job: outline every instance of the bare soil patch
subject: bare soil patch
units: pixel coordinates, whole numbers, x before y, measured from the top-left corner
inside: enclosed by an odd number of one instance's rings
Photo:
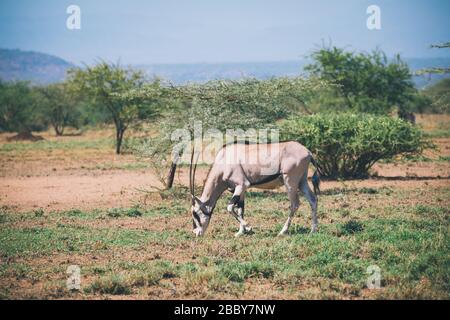
[[[155,187],[162,188],[161,184],[149,169],[136,171],[128,170],[111,170],[75,174],[21,177],[6,177],[0,179],[0,206],[16,207],[19,211],[33,210],[39,208],[43,208],[47,210],[65,210],[74,208],[85,209],[120,207],[129,207],[139,203],[161,201],[160,197],[147,198],[142,190],[151,190]],[[325,191],[331,188],[347,186],[356,188],[367,187],[393,187],[405,189],[412,189],[421,186],[425,188],[429,186],[450,186],[450,181],[447,177],[450,173],[448,166],[443,167],[432,163],[426,163],[421,166],[403,170],[394,165],[383,165],[381,171],[388,177],[403,177],[407,179],[395,179],[389,180],[382,177],[378,178],[361,180],[352,180],[343,182],[335,181],[323,181],[321,189]],[[188,171],[183,167],[178,173],[175,180],[176,184],[188,185]],[[202,168],[197,170],[197,182],[198,186],[206,178],[207,168]],[[416,179],[424,176],[425,179]]]
[[[163,187],[160,182],[145,163],[141,163],[132,155],[116,155],[113,150],[113,145],[104,139],[112,139],[112,133],[108,130],[91,130],[79,135],[71,135],[56,137],[52,131],[41,133],[46,142],[59,144],[35,147],[32,142],[20,142],[0,151],[0,205],[14,207],[21,211],[43,208],[47,210],[62,210],[74,208],[85,209],[121,207],[127,207],[148,201],[160,201],[159,197],[147,198],[138,190]],[[445,159],[450,156],[450,138],[435,138],[434,142],[438,149],[426,151],[425,155],[430,161],[404,161],[389,163],[379,163],[374,166],[373,172],[378,178],[340,182],[334,181],[323,181],[322,190],[349,185],[356,187],[392,187],[408,189],[423,186],[449,186],[450,162]],[[174,183],[188,186],[188,169],[178,168]],[[199,188],[206,176],[208,169],[200,166],[197,172],[197,184]],[[420,116],[418,122],[431,130],[437,125]],[[0,147],[5,144],[12,134],[0,134]]]

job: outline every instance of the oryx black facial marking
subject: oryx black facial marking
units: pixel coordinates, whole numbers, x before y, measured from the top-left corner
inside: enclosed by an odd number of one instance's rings
[[[195,210],[194,209],[192,213],[193,215],[193,227],[194,229],[201,226],[201,221],[199,216]]]

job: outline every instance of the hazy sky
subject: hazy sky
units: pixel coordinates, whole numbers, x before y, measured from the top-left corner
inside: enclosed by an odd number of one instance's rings
[[[75,63],[85,62],[90,63],[99,58],[115,61],[119,59],[126,64],[157,63],[226,62],[296,60],[309,53],[324,41],[356,50],[371,50],[378,46],[389,54],[399,53],[406,57],[430,57],[441,56],[450,57],[450,49],[430,49],[429,44],[450,41],[450,0],[332,0],[297,1],[289,0],[163,0],[16,0],[0,0],[0,47],[39,51],[56,55]],[[381,8],[381,30],[368,30],[366,26],[366,9],[373,3]],[[71,3],[81,7],[81,30],[70,30],[66,28],[67,8]]]

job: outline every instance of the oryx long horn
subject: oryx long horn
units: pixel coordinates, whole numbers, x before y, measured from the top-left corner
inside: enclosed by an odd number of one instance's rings
[[[189,188],[191,195],[192,199],[193,198],[195,197],[193,187],[193,182],[192,175],[193,169],[192,164],[193,166],[194,150],[194,145],[192,146],[191,155],[189,171]]]
[[[195,178],[197,166],[199,155],[197,155],[196,161],[195,161],[193,173],[192,178],[192,184],[193,194],[195,198]]]
[[[194,161],[195,147],[195,142],[193,142],[192,149],[190,165],[189,179],[190,185],[190,191],[193,203],[193,205],[196,198],[195,193],[195,177],[197,166],[199,155],[199,153],[197,156],[195,161]],[[194,164],[194,168],[192,170],[192,166],[194,162]]]

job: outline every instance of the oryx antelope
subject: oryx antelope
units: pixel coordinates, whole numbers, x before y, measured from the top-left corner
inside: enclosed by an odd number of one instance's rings
[[[283,236],[287,233],[295,212],[299,207],[299,198],[298,191],[301,190],[311,206],[312,212],[312,225],[311,232],[316,231],[318,225],[317,216],[317,199],[316,194],[319,189],[319,181],[318,167],[309,150],[299,143],[291,141],[286,142],[263,144],[235,143],[223,146],[218,152],[207,176],[202,194],[199,198],[195,196],[194,184],[195,180],[195,173],[197,164],[193,165],[194,150],[192,150],[190,169],[189,175],[192,200],[193,232],[198,236],[203,236],[208,226],[217,201],[224,191],[228,189],[234,193],[227,208],[228,212],[239,222],[239,230],[235,235],[239,236],[250,231],[251,227],[244,219],[244,200],[246,190],[251,187],[263,189],[273,189],[285,185],[290,202],[290,210],[287,220],[279,234]],[[314,193],[310,189],[307,180],[308,167],[310,162],[317,168],[312,178]]]

